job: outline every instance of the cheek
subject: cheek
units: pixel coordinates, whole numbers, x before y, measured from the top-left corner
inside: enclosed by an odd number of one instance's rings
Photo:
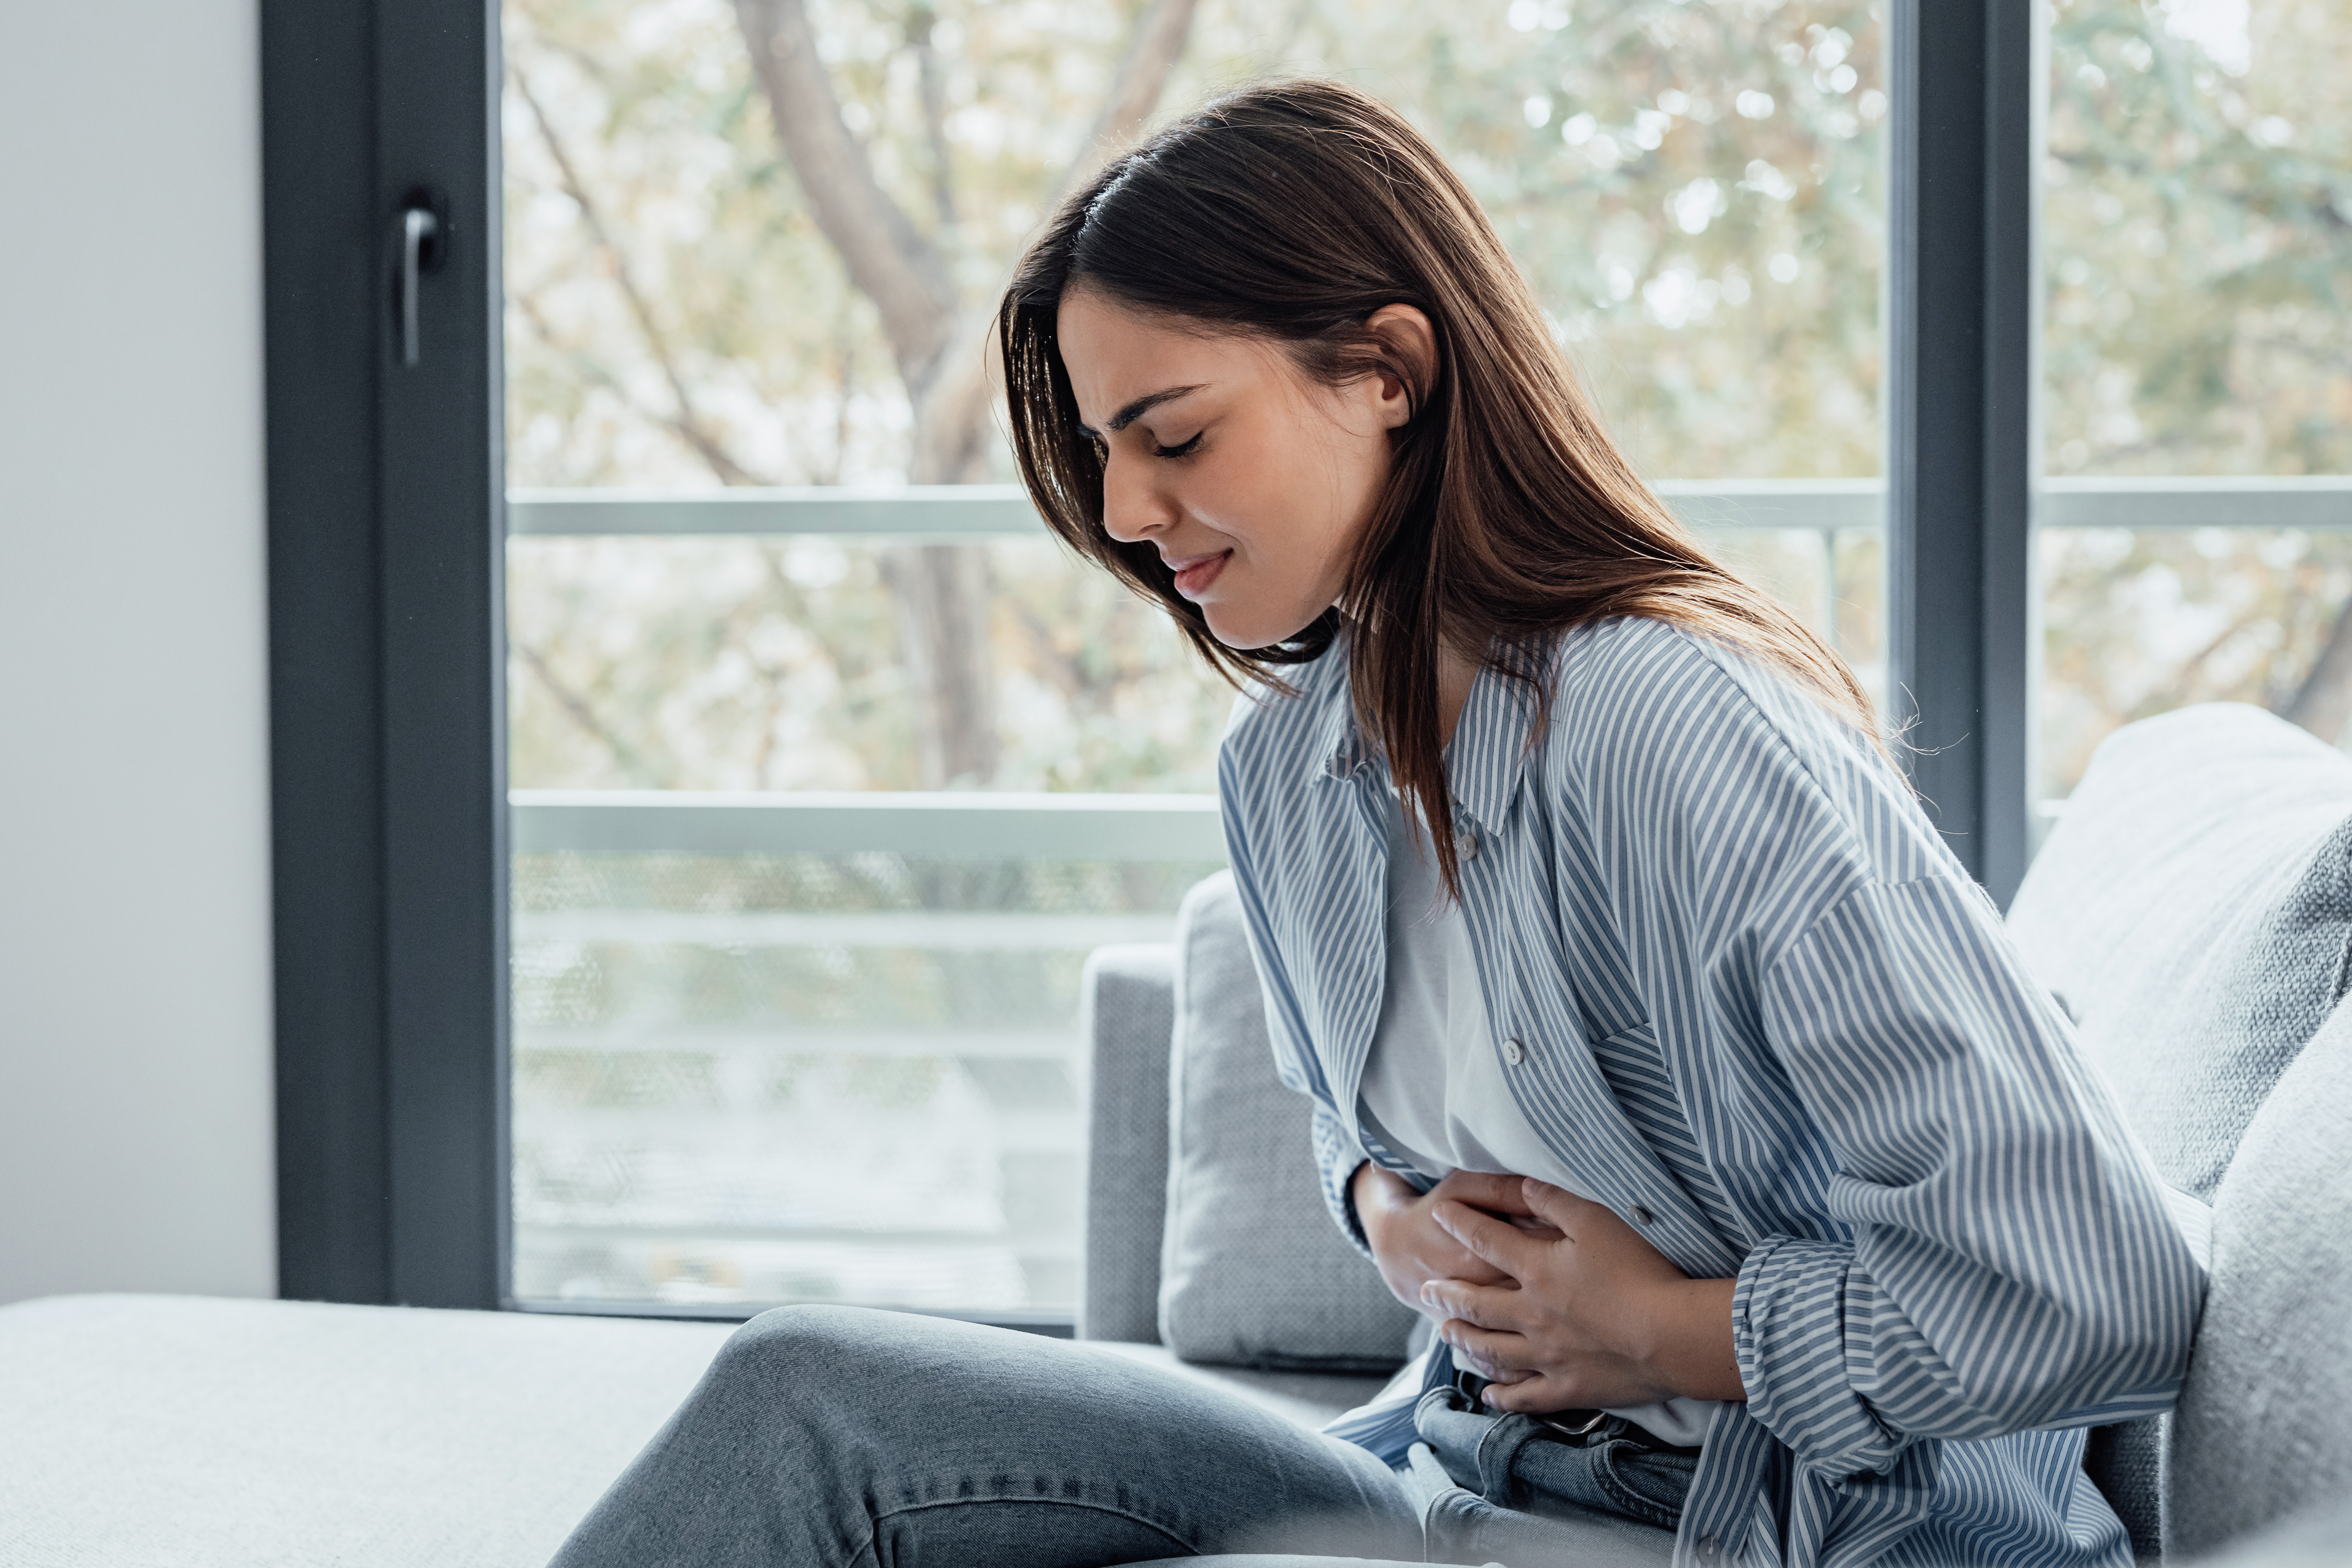
[[[1347,523],[1357,500],[1335,483],[1326,454],[1308,448],[1263,441],[1232,453],[1232,461],[1209,479],[1200,492],[1201,514],[1234,540],[1255,570],[1284,578],[1296,592],[1307,592],[1337,572],[1352,533]]]

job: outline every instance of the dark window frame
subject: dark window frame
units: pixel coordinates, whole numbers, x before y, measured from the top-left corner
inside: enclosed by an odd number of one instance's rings
[[[507,814],[505,809],[499,15],[496,0],[328,6],[264,0],[261,12],[280,1294],[288,1298],[510,1309]],[[2030,684],[2037,662],[2032,550],[2036,469],[2040,47],[2030,0],[1893,0],[1887,286],[1887,533],[1891,718],[1910,724],[1906,764],[1962,863],[2005,905],[2030,855]],[[400,210],[411,197],[428,197],[446,226],[445,263],[421,281],[420,363],[402,363],[393,306]],[[1025,1315],[1020,1326],[1067,1332],[1066,1323]]]
[[[504,777],[503,530],[496,0],[327,6],[265,0],[261,18],[280,1295],[347,1301],[496,1309],[507,1296],[507,820]],[[439,265],[419,280],[418,363],[403,363],[393,308],[402,207],[427,202],[439,218]]]

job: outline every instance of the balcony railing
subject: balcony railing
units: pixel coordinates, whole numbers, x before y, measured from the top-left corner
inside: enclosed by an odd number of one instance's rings
[[[1043,526],[1017,485],[870,488],[739,489],[686,492],[614,489],[517,489],[509,496],[509,529],[513,535],[625,535],[824,534],[887,538],[899,542],[955,542],[1032,534]],[[2352,476],[2046,479],[2042,489],[2040,524],[2052,529],[2352,528]],[[1883,522],[1884,484],[1875,479],[1778,480],[1661,481],[1654,487],[1685,521],[1698,527],[1835,531],[1876,529]]]

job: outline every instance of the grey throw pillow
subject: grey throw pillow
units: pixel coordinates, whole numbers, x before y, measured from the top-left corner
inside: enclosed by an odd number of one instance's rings
[[[2176,1414],[2164,1508],[2167,1549],[2199,1558],[2267,1525],[2352,1494],[2352,1314],[2344,1299],[2352,1267],[2352,1010],[2341,1006],[2283,1078],[2250,1128],[2218,1194],[2214,1219],[2214,1271],[2186,1385]]]
[[[2186,710],[2123,728],[2102,745],[2013,903],[2008,924],[2028,963],[2077,1023],[2082,1048],[2107,1079],[2161,1173],[2175,1185],[2210,1202],[2242,1134],[2280,1077],[2345,994],[2352,932],[2352,760],[2297,728],[2252,707],[2220,703]]]
[[[1169,1175],[1159,1310],[1160,1338],[1183,1360],[1265,1368],[1386,1371],[1401,1363],[1416,1315],[1393,1300],[1370,1262],[1339,1235],[1324,1203],[1309,1142],[1310,1101],[1283,1086],[1275,1070],[1262,994],[1230,872],[1194,887],[1182,904],[1178,924],[1169,1132]]]

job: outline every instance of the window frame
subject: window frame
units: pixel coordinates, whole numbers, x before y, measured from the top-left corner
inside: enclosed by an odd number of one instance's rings
[[[280,1295],[297,1298],[473,1309],[507,1304],[507,817],[504,796],[503,501],[498,10],[494,0],[431,0],[334,6],[263,0],[261,36]],[[399,211],[411,193],[429,191],[445,219],[445,260],[420,281],[420,362],[400,363],[393,310]]]
[[[2033,564],[2041,448],[2039,220],[2046,33],[2032,0],[1891,0],[1886,349],[1888,725],[1903,733],[1896,752],[1958,858],[2005,910],[2030,860],[2034,777],[2032,695],[2039,661],[2039,605]]]
[[[299,1299],[509,1309],[508,805],[504,772],[504,545],[499,35],[497,0],[429,0],[329,7],[262,0],[261,23],[280,1294]],[[2005,905],[2030,855],[2031,685],[2037,652],[2032,547],[2037,501],[2038,185],[2042,32],[2030,0],[1891,0],[1886,352],[1886,508],[1891,714],[1916,750],[1897,749],[1960,861]],[[421,363],[401,363],[392,308],[397,215],[405,195],[432,190],[449,224],[446,264],[422,280]],[[599,1303],[598,1314],[677,1316]]]

